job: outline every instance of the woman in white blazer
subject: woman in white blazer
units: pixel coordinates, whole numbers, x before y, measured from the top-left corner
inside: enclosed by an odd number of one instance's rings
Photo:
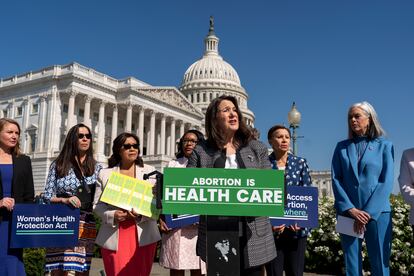
[[[121,133],[113,142],[113,153],[108,162],[109,168],[101,170],[98,179],[98,183],[96,190],[94,204],[94,212],[101,218],[102,222],[98,235],[96,239],[96,243],[101,246],[101,251],[104,263],[106,275],[150,275],[153,261],[156,250],[156,243],[161,239],[156,220],[141,215],[132,210],[124,210],[100,201],[98,201],[112,172],[116,172],[139,179],[143,179],[143,174],[153,172],[155,168],[148,165],[144,165],[142,160],[139,156],[139,140],[137,136],[131,133]]]

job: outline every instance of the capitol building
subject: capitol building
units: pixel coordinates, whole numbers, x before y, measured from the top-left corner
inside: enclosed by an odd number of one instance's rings
[[[236,70],[220,56],[218,48],[219,40],[214,31],[214,23],[211,17],[209,31],[204,41],[205,49],[202,58],[191,65],[185,73],[180,87],[168,86],[154,86],[133,77],[117,79],[75,62],[65,65],[56,65],[5,78],[0,79],[0,116],[15,119],[21,125],[21,147],[23,152],[31,157],[36,193],[43,191],[48,169],[51,163],[57,156],[64,142],[66,134],[73,125],[82,122],[91,127],[93,135],[93,143],[96,159],[105,164],[111,154],[112,140],[123,131],[136,133],[140,140],[140,152],[145,162],[154,166],[160,171],[173,158],[176,150],[176,142],[188,128],[204,131],[204,113],[211,100],[224,94],[236,97],[240,104],[240,108],[248,125],[254,126],[254,114],[247,106],[248,94],[242,86]]]
[[[231,95],[237,99],[246,124],[253,127],[255,118],[254,114],[248,107],[248,94],[241,84],[239,76],[235,69],[220,56],[218,48],[220,39],[215,35],[213,19],[211,17],[209,31],[204,40],[205,48],[203,56],[189,67],[184,74],[181,84],[178,89],[173,86],[154,86],[133,77],[117,79],[75,62],[65,65],[56,65],[22,74],[0,79],[0,116],[15,119],[21,126],[20,142],[22,151],[31,157],[36,194],[43,191],[49,166],[59,153],[69,129],[74,125],[82,122],[92,129],[95,158],[104,165],[111,154],[112,142],[119,133],[126,132],[136,133],[140,140],[140,151],[145,163],[155,166],[157,170],[162,170],[174,156],[176,151],[176,143],[186,130],[194,128],[204,132],[204,114],[209,104],[213,99],[222,95]],[[332,196],[329,172],[311,172],[314,184],[319,187],[319,196]]]

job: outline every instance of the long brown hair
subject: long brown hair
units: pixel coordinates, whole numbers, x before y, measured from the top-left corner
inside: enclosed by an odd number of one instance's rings
[[[205,125],[207,140],[209,144],[218,148],[222,148],[225,143],[225,138],[222,131],[218,128],[218,118],[217,120],[218,107],[223,100],[231,101],[234,105],[237,111],[239,123],[239,128],[236,132],[234,138],[236,148],[247,144],[252,138],[252,134],[250,129],[245,123],[243,119],[242,113],[240,111],[238,103],[235,97],[231,96],[226,96],[224,95],[214,99],[210,104],[207,109],[205,119]]]
[[[78,162],[80,155],[78,144],[79,144],[79,140],[78,136],[79,132],[79,128],[86,128],[89,134],[93,135],[87,125],[81,123],[72,127],[69,131],[66,137],[63,147],[61,151],[56,159],[56,168],[57,174],[59,178],[66,176],[71,168],[73,168],[78,177],[82,173],[78,171],[79,167]],[[90,140],[90,145],[86,153],[84,162],[80,165],[82,172],[85,176],[90,176],[94,174],[95,169],[96,161],[93,156],[93,149],[92,136]]]
[[[0,121],[0,130],[1,132],[4,128],[6,124],[13,124],[17,126],[19,133],[19,138],[20,138],[21,133],[21,129],[17,121],[14,120],[9,118],[1,118]],[[20,139],[18,139],[17,138],[17,142],[11,152],[12,154],[17,156],[21,154],[20,145]]]
[[[139,139],[136,135],[132,133],[125,132],[120,134],[114,139],[112,149],[112,154],[108,160],[108,167],[111,168],[119,164],[120,164],[121,160],[120,152],[122,147],[127,139],[127,138],[131,137],[133,138],[137,141],[138,147],[139,148],[139,143],[140,145]],[[138,155],[136,161],[135,159],[135,164],[139,166],[139,167],[143,167],[144,165],[142,158],[139,155],[139,150],[138,151]]]

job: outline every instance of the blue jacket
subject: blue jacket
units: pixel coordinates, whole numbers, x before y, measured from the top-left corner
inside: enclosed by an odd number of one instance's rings
[[[392,143],[382,137],[378,137],[377,139],[369,140],[365,151],[359,162],[356,147],[353,139],[344,140],[338,143],[335,150],[332,161],[332,182],[335,199],[335,207],[338,214],[344,214],[349,208],[356,208],[367,212],[376,221],[381,213],[391,211],[389,199],[393,186],[394,174],[393,176],[394,149]]]

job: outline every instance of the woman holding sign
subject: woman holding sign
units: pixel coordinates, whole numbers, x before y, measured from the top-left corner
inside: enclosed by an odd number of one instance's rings
[[[285,269],[286,275],[303,275],[306,244],[308,230],[294,225],[282,225],[278,226],[273,226],[273,230],[274,234],[277,251],[277,257],[271,262],[266,265],[266,271],[268,276],[278,275],[282,276]],[[289,129],[281,125],[275,125],[268,130],[268,141],[274,151],[269,155],[269,159],[272,164],[273,169],[285,171],[285,185],[307,186],[311,186],[311,179],[309,173],[309,168],[305,159],[293,155],[289,152],[290,148],[290,142],[291,134]]]
[[[32,203],[34,199],[34,188],[31,163],[30,158],[22,154],[21,155],[19,142],[20,134],[20,126],[16,121],[6,118],[1,118],[0,121],[0,275],[25,275],[25,271],[23,261],[23,249],[13,249],[9,248],[9,235],[12,210],[17,203]]]
[[[156,169],[151,166],[143,164],[143,161],[139,155],[139,140],[137,136],[131,133],[122,133],[113,141],[112,154],[108,161],[109,168],[102,170],[99,175],[99,179],[94,202],[94,211],[102,219],[102,224],[97,237],[96,243],[101,246],[101,251],[107,276],[124,275],[150,275],[157,243],[161,239],[156,220],[143,216],[133,210],[124,210],[100,201],[100,197],[110,177],[113,172],[119,173],[123,175],[142,180],[144,175],[152,172]]]
[[[332,182],[335,199],[335,207],[338,221],[350,220],[344,217],[353,218],[354,233],[341,234],[341,244],[344,252],[346,275],[362,275],[362,239],[355,236],[363,233],[366,241],[371,268],[371,275],[389,275],[389,261],[391,250],[391,230],[392,226],[391,215],[391,209],[389,199],[393,187],[394,155],[394,150],[391,142],[383,138],[384,133],[374,109],[368,102],[361,102],[351,106],[348,111],[348,139],[338,143],[335,150],[332,161]],[[347,232],[342,229],[336,229],[340,232]]]
[[[163,220],[160,219],[160,229],[165,232],[162,236],[162,244],[160,256],[160,265],[170,269],[170,276],[185,276],[185,270],[191,270],[191,276],[201,275],[202,271],[205,273],[205,263],[196,255],[197,225],[190,225],[175,229],[169,229]],[[172,167],[185,168],[188,163],[188,159],[191,155],[196,145],[204,140],[203,134],[197,130],[187,130],[181,138],[178,144],[178,152],[176,155],[177,159],[170,161],[167,167]]]
[[[239,169],[244,168],[271,169],[271,165],[268,159],[267,149],[261,142],[252,139],[250,128],[246,125],[236,99],[231,96],[220,96],[212,101],[206,110],[205,126],[207,139],[206,143],[199,143],[189,159],[188,167],[217,168]],[[276,250],[270,224],[268,217],[241,217],[238,224],[237,234],[239,238],[239,247],[236,251],[240,253],[240,275],[261,275],[264,264],[268,263],[276,257]],[[205,262],[206,258],[207,238],[207,232],[206,219],[209,220],[209,216],[200,216],[199,231],[197,246],[197,253]],[[207,263],[207,272],[211,266]],[[224,243],[224,250],[226,246]]]
[[[77,124],[69,130],[62,149],[60,153],[54,162],[50,166],[49,172],[45,187],[44,198],[46,202],[65,204],[75,208],[80,208],[79,242],[78,246],[71,248],[47,248],[46,257],[45,271],[49,271],[53,275],[66,275],[70,271],[75,271],[77,275],[89,275],[94,248],[94,243],[96,235],[96,224],[92,211],[93,195],[98,174],[102,167],[93,157],[92,136],[90,128],[83,124]]]

